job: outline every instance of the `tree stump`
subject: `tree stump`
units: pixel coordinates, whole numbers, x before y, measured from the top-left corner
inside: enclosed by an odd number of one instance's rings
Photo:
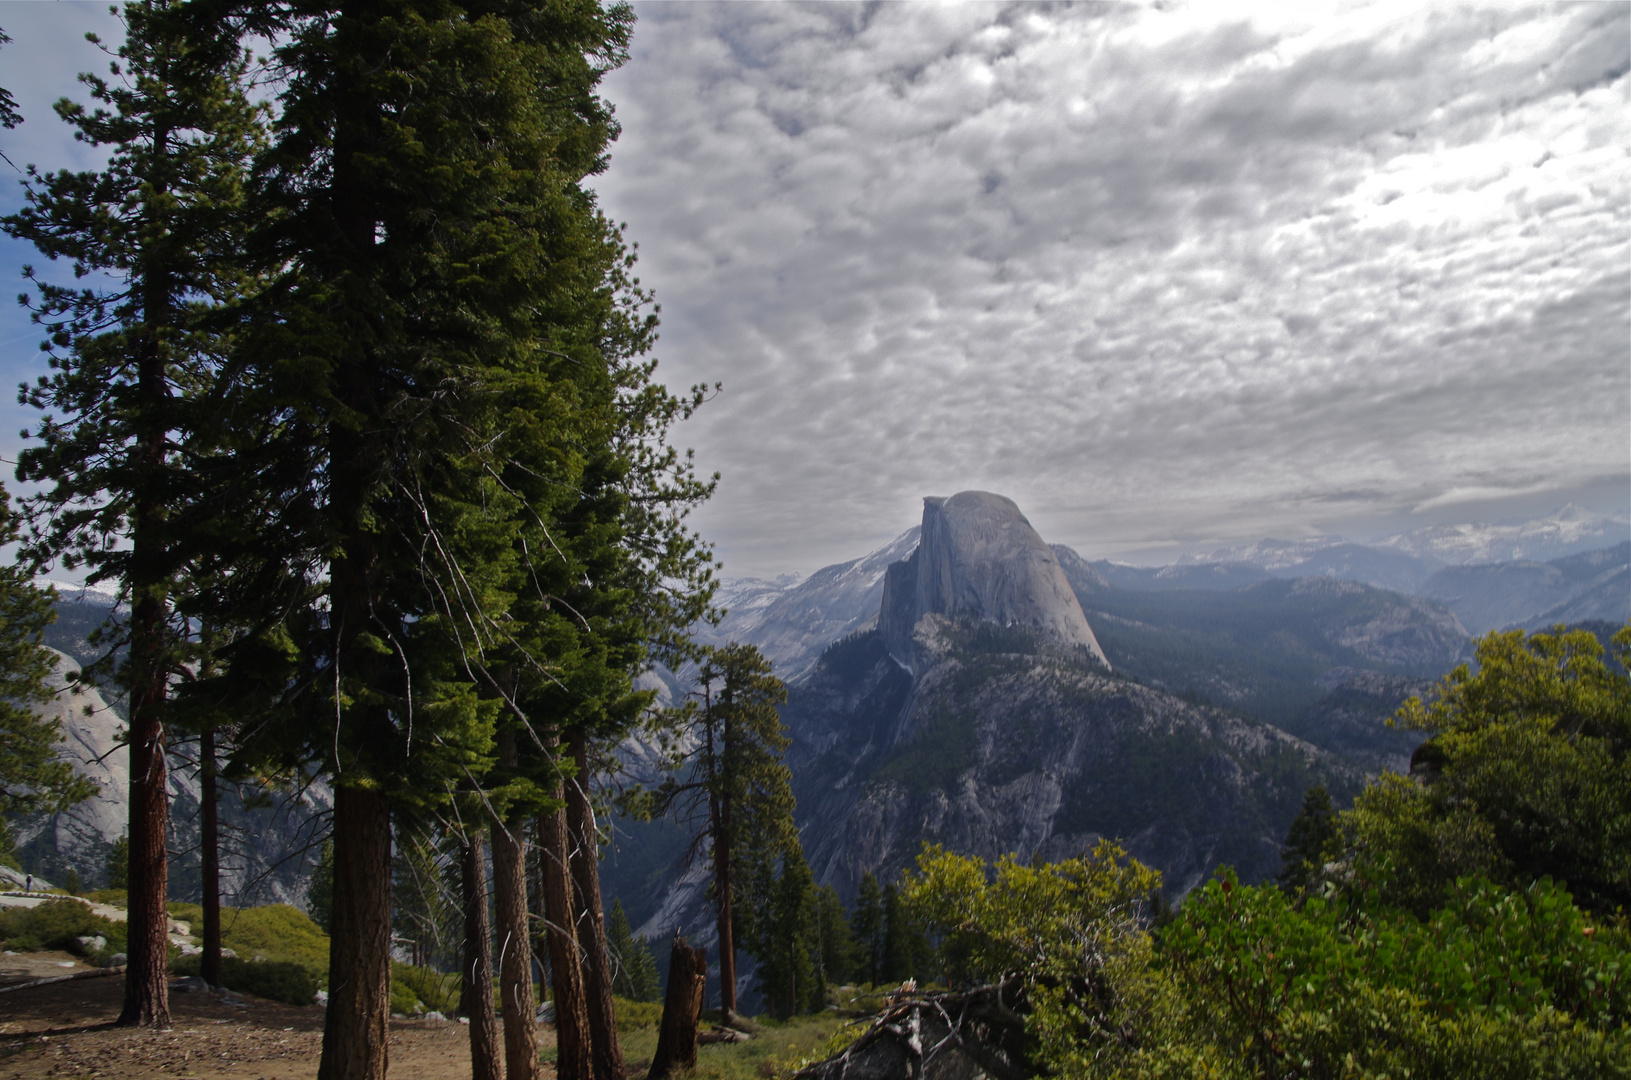
[[[703,1002],[707,962],[705,949],[692,949],[676,931],[672,944],[669,973],[658,1043],[647,1080],[662,1080],[676,1070],[694,1068],[697,1060],[698,1029]]]

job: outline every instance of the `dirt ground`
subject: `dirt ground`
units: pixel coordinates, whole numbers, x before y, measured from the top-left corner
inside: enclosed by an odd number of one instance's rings
[[[162,1032],[113,1027],[124,993],[122,975],[58,983],[0,994],[0,1080],[83,1077],[137,1080],[178,1077],[187,1080],[311,1080],[316,1076],[324,1012],[319,1007],[293,1007],[241,994],[171,993],[173,1030]],[[455,1021],[393,1020],[390,1025],[389,1070],[392,1080],[456,1080],[470,1075],[467,1027]],[[539,1041],[553,1050],[553,1030],[542,1026]],[[67,960],[34,953],[43,966]],[[67,974],[67,968],[57,967],[41,974]]]

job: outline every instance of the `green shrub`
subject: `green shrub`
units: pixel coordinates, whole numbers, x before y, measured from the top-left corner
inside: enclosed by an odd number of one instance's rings
[[[257,961],[228,957],[222,960],[222,980],[226,989],[297,1006],[313,1005],[318,986],[315,974],[301,964],[284,961]],[[194,954],[172,962],[171,973],[177,977],[196,976],[201,973],[201,956]]]
[[[275,904],[261,907],[241,909],[221,907],[222,945],[247,960],[281,961],[292,962],[311,972],[321,985],[326,983],[329,947],[329,940],[309,917],[297,909],[285,904]],[[187,923],[195,936],[202,933],[202,908],[196,904],[172,901],[168,906],[170,917]]]
[[[121,888],[111,888],[91,891],[84,898],[93,902],[121,908],[128,908],[128,898],[126,889]]]
[[[63,949],[84,952],[76,939],[82,936],[103,936],[108,943],[101,955],[125,951],[127,936],[125,925],[94,914],[86,904],[72,898],[45,902],[32,908],[0,908],[0,940],[6,948],[16,951],[35,951],[45,949]]]
[[[460,998],[460,975],[446,974],[427,967],[419,967],[394,961],[391,966],[392,1010],[412,1014],[415,1004],[422,1004],[425,1010],[451,1015],[457,1011]],[[399,994],[406,1003],[406,1008],[397,1008]]]
[[[640,1002],[621,997],[613,996],[616,1023],[620,1032],[656,1029],[660,1025],[663,1008],[662,1003]]]

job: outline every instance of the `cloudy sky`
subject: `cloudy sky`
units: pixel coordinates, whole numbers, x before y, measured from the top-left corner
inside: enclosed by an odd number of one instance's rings
[[[1631,5],[1592,3],[1533,8],[1400,5],[640,4],[632,61],[606,83],[625,130],[598,191],[640,245],[642,275],[664,305],[660,373],[674,385],[721,381],[725,389],[679,435],[723,481],[699,522],[736,574],[806,570],[859,554],[917,521],[920,496],[980,487],[1012,496],[1045,536],[1093,556],[1158,551],[1166,544],[1338,530],[1352,535],[1552,509],[1568,499],[1623,513],[1631,486],[1631,114],[1626,101]],[[30,121],[4,138],[12,160],[71,163],[73,152],[44,105],[96,58],[78,38],[103,5],[0,3],[0,22],[15,39],[0,62]],[[34,363],[26,324],[6,311],[0,375],[24,376]]]

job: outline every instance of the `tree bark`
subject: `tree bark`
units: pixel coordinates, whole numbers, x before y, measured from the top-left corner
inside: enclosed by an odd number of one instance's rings
[[[592,1080],[592,1058],[582,974],[576,937],[569,860],[567,827],[564,808],[539,817],[540,862],[545,891],[546,932],[555,1003],[557,1046],[556,1072],[558,1080]],[[559,781],[552,795],[558,800],[564,796]]]
[[[720,957],[721,1014],[724,1024],[729,1025],[736,1020],[736,977],[734,936],[733,932],[730,803],[728,799],[722,799],[713,841],[716,882],[717,927]]]
[[[206,726],[200,733],[201,860],[201,890],[203,951],[201,957],[201,975],[210,986],[222,987],[218,808],[215,734],[213,728]]]
[[[520,818],[509,822],[495,822],[492,829],[493,864],[497,915],[497,935],[500,945],[498,964],[502,997],[506,1074],[509,1080],[536,1080],[540,1076],[536,1024],[536,1003],[532,978],[532,955],[528,931],[523,827]]]
[[[676,931],[672,944],[669,973],[658,1043],[647,1080],[661,1080],[676,1071],[694,1069],[697,1059],[697,1036],[705,989],[707,965],[706,950],[692,949]]]
[[[117,1024],[169,1028],[171,1024],[168,999],[167,956],[169,918],[167,910],[167,772],[165,727],[163,722],[164,684],[162,669],[149,656],[136,654],[139,641],[144,655],[157,635],[162,634],[163,602],[151,591],[138,600],[133,616],[131,664],[139,680],[132,685],[131,698],[129,808],[129,861],[127,885],[128,944],[123,1006]]]
[[[387,1067],[391,920],[390,885],[391,824],[388,798],[380,791],[340,785],[336,791],[333,821],[333,900],[330,955],[330,986],[318,1080],[384,1080]]]
[[[578,901],[577,935],[583,960],[586,1008],[590,1034],[593,1080],[625,1080],[626,1070],[618,1038],[612,987],[612,970],[607,947],[598,873],[598,835],[589,789],[590,776],[587,733],[581,725],[567,731],[568,748],[577,766],[577,774],[566,786],[567,820],[571,850],[571,869]]]
[[[461,848],[464,913],[464,939],[462,964],[461,1011],[469,1021],[472,1080],[502,1080],[503,1074],[497,1054],[498,1041],[497,1021],[492,993],[493,966],[492,943],[488,911],[488,891],[484,850],[480,830],[471,830]]]

